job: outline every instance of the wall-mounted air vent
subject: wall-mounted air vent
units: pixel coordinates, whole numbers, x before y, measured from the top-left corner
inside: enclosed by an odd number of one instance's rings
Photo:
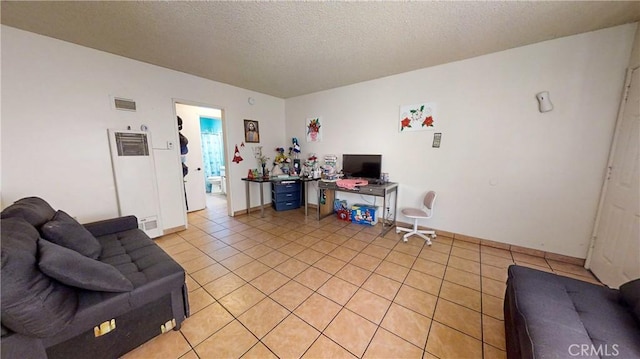
[[[153,216],[154,217],[149,217],[141,219],[139,222],[139,228],[146,232],[148,232],[159,229],[158,228],[158,224],[157,217]]]
[[[142,133],[118,132],[114,132],[117,148],[118,156],[149,156],[149,148],[146,134]]]
[[[128,99],[118,98],[114,98],[114,104],[116,109],[121,110],[132,111],[136,111],[136,102],[132,100]]]

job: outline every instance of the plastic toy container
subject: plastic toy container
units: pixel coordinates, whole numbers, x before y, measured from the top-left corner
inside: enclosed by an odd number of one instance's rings
[[[370,225],[374,225],[377,223],[376,218],[376,214],[377,208],[374,206],[362,204],[354,204],[351,208],[351,222],[359,224]]]

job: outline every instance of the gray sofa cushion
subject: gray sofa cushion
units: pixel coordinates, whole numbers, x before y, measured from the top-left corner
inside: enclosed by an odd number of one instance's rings
[[[596,349],[606,350],[610,353],[618,353],[621,358],[640,358],[640,327],[631,314],[628,308],[620,303],[620,296],[618,291],[599,285],[515,265],[508,268],[507,300],[515,304],[516,313],[505,313],[505,318],[515,315],[522,317],[521,326],[516,328],[532,348],[532,357],[538,358],[571,357],[582,348],[594,348],[594,352],[581,354],[580,358],[590,357],[599,358]]]
[[[44,224],[41,228],[42,236],[51,242],[75,251],[85,256],[93,259],[97,259],[101,252],[101,245],[93,235],[83,226],[73,218],[63,211],[58,210],[52,220]]]
[[[78,304],[77,295],[74,289],[52,280],[41,272],[37,265],[37,242],[39,235],[36,229],[22,218],[9,218],[1,220],[1,266],[2,270],[1,283],[1,314],[2,324],[15,332],[36,337],[45,337],[52,336],[64,330],[73,319]]]
[[[47,275],[63,283],[71,286],[90,290],[112,292],[123,292],[130,291],[134,288],[130,281],[121,274],[117,269],[110,265],[84,256],[76,251],[54,244],[43,239],[39,239],[38,243],[39,257],[38,267]]]
[[[52,219],[55,214],[55,210],[44,200],[38,197],[26,197],[15,202],[15,203],[3,210],[0,216],[2,219],[7,218],[18,217],[22,218],[35,227],[40,228],[45,223]]]
[[[177,263],[140,229],[133,229],[126,231],[98,237],[103,249],[100,261],[112,265],[131,281],[134,287],[130,300],[133,305],[139,305],[148,302],[150,298],[159,297],[167,293],[173,288],[179,288],[184,284],[185,278],[184,271],[181,266]]]
[[[83,225],[91,234],[97,238],[103,236],[138,228],[138,222],[136,216],[130,215],[126,216],[104,220],[88,223],[84,223]]]
[[[640,324],[640,278],[626,283],[620,286],[620,295],[623,300],[629,307]]]

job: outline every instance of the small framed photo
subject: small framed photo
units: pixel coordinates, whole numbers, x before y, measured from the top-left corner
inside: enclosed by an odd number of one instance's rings
[[[259,126],[258,121],[254,120],[245,119],[244,122],[245,143],[258,143],[260,142],[259,131]]]

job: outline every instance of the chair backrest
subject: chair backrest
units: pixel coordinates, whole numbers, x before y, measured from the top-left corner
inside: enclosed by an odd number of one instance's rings
[[[428,192],[427,192],[423,200],[423,204],[428,210],[430,214],[431,215],[433,211],[434,203],[437,195],[435,191],[430,191]]]

